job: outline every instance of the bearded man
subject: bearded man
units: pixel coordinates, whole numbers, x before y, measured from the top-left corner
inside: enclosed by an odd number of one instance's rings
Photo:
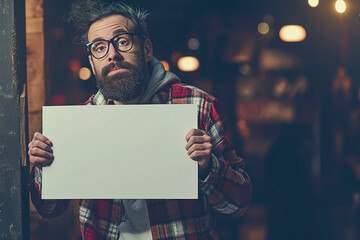
[[[100,1],[81,1],[73,4],[70,16],[87,46],[92,71],[96,78],[99,91],[88,99],[87,104],[96,105],[115,104],[198,104],[198,129],[193,129],[185,136],[187,143],[185,147],[190,161],[198,161],[199,193],[198,199],[182,200],[167,199],[147,200],[135,199],[131,200],[113,199],[102,200],[86,199],[80,200],[79,213],[81,231],[83,239],[157,239],[218,239],[215,213],[235,217],[243,215],[249,204],[252,190],[250,180],[244,169],[244,161],[236,155],[231,143],[224,133],[223,116],[216,98],[194,87],[180,83],[177,76],[165,70],[160,62],[153,57],[152,43],[148,35],[146,23],[147,11],[133,8],[123,3],[116,2],[104,3]],[[51,140],[37,131],[29,145],[30,162],[34,165],[32,172],[32,181],[30,186],[33,203],[43,217],[54,217],[64,212],[68,205],[69,200],[41,200],[41,180],[42,168],[51,164],[54,159]]]

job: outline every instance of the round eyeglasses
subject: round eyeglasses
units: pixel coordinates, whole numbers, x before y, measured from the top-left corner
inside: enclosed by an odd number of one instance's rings
[[[142,38],[144,38],[144,37],[138,34],[134,33],[121,33],[116,35],[112,38],[108,40],[100,39],[86,44],[86,46],[88,50],[94,58],[99,59],[103,58],[108,54],[109,50],[110,43],[112,43],[115,48],[116,49],[121,52],[126,52],[131,50],[133,46],[133,36],[136,35]]]

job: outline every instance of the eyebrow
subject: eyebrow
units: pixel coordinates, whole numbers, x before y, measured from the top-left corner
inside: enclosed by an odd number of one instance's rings
[[[129,32],[123,29],[117,29],[119,30],[115,30],[113,33],[113,36],[123,33],[127,33]],[[96,38],[92,41],[90,42],[94,42],[100,40],[106,40],[104,38],[98,37]]]
[[[129,33],[129,32],[123,29],[117,29],[119,30],[115,30],[113,33],[114,36],[122,33]]]

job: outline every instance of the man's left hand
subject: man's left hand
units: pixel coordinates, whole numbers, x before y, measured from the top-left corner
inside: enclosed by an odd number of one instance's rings
[[[189,132],[186,136],[187,145],[185,147],[190,158],[198,162],[198,168],[200,177],[201,176],[206,175],[209,173],[210,169],[210,159],[212,147],[211,141],[211,137],[207,135],[205,131],[198,129],[193,129],[189,131]]]

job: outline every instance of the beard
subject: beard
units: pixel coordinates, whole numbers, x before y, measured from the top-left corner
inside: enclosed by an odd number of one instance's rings
[[[119,61],[113,62],[109,64],[102,69],[100,74],[96,74],[97,87],[98,87],[105,98],[124,103],[132,100],[137,98],[143,94],[147,85],[147,80],[146,78],[147,74],[144,57],[142,55],[138,55],[135,60],[134,64],[124,61]],[[108,76],[108,75],[114,67],[122,68],[123,69],[127,69],[127,71],[114,74],[115,75]]]

